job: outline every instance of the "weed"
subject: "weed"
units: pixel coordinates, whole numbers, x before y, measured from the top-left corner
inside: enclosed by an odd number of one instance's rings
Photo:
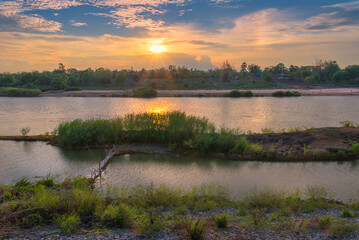
[[[37,185],[42,185],[49,188],[55,187],[55,177],[50,175],[46,176],[45,178],[41,179],[37,182]]]
[[[201,218],[194,221],[191,221],[188,217],[186,220],[186,229],[188,236],[191,240],[203,240],[204,238],[205,232],[205,228],[206,220]]]
[[[29,178],[23,177],[25,178],[22,178],[15,183],[14,185],[14,189],[17,190],[21,190],[30,186],[31,184],[28,179]]]
[[[245,198],[245,202],[248,208],[251,209],[268,209],[266,210],[274,209],[278,209],[284,206],[285,202],[285,194],[282,192],[276,192],[266,189],[262,191],[255,191],[250,194]]]
[[[339,216],[343,218],[351,218],[355,216],[354,213],[347,208],[345,208],[340,214]]]
[[[21,226],[24,227],[28,227],[41,226],[43,223],[43,218],[38,213],[34,213],[26,216],[21,219]]]
[[[229,215],[227,214],[222,214],[215,217],[215,223],[218,229],[219,228],[227,228],[228,226],[228,221]]]
[[[102,216],[102,220],[105,225],[107,226],[114,227],[122,227],[120,228],[126,227],[130,227],[134,225],[134,219],[135,217],[132,210],[126,205],[124,204],[117,205],[119,206],[111,205],[107,206]]]
[[[55,221],[56,225],[60,227],[65,234],[66,232],[66,234],[75,232],[75,231],[80,224],[80,219],[78,215],[76,214],[72,214],[70,215],[62,215],[56,218]]]
[[[319,224],[319,228],[322,229],[327,229],[332,225],[333,219],[332,213],[330,214],[326,214],[325,216],[321,217],[319,217],[318,224]]]
[[[247,216],[248,213],[247,212],[245,208],[241,207],[240,207],[236,213],[236,215],[241,217],[246,216]]]
[[[148,236],[158,232],[162,230],[163,228],[164,223],[161,217],[160,219],[159,217],[156,221],[152,221],[152,217],[147,214],[146,214],[139,216],[138,225],[140,231],[139,234],[141,236]]]
[[[335,237],[333,238],[341,237],[353,232],[358,228],[357,224],[347,221],[334,221],[332,225],[329,229],[329,233],[328,233],[330,237]]]

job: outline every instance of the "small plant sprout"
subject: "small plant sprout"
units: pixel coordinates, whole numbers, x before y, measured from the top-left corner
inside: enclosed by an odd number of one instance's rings
[[[23,136],[27,136],[30,131],[30,130],[29,126],[25,127],[24,127],[20,129],[20,131],[22,135]]]

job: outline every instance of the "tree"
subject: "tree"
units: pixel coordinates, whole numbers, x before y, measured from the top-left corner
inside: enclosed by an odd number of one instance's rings
[[[332,80],[332,76],[335,75],[333,74],[340,70],[340,68],[336,61],[328,60],[330,61],[325,61],[323,64],[323,70],[322,68],[323,77],[325,81],[328,81]]]
[[[66,87],[66,83],[65,78],[64,80],[61,74],[57,74],[52,77],[51,84],[52,88],[53,88],[57,90],[61,90],[65,88]]]
[[[229,82],[230,80],[231,75],[233,70],[233,67],[231,63],[227,60],[224,62],[223,63],[221,69],[221,78],[223,82]]]
[[[347,82],[350,78],[350,76],[346,70],[340,70],[333,74],[332,79],[333,82],[339,84],[337,83],[342,83]]]
[[[246,73],[247,72],[247,68],[248,66],[246,62],[243,62],[241,65],[241,73]]]
[[[10,74],[1,74],[0,77],[0,87],[7,87],[12,85],[15,81],[14,76]]]
[[[297,72],[299,71],[299,67],[298,66],[290,65],[289,70],[290,73]]]
[[[263,71],[261,70],[260,66],[253,64],[252,64],[248,66],[249,71],[251,74],[260,73]]]
[[[268,71],[264,71],[263,73],[263,77],[264,81],[269,82],[273,81],[272,80],[272,73]]]
[[[276,65],[273,70],[274,70],[274,74],[281,74],[286,73],[288,72],[284,64],[282,63],[280,63]]]

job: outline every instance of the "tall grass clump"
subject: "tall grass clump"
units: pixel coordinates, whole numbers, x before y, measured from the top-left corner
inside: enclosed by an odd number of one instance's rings
[[[200,219],[193,221],[191,221],[188,217],[186,220],[186,229],[189,239],[194,240],[203,240],[205,236],[205,228],[206,220],[204,219]]]
[[[123,118],[119,118],[107,120],[98,120],[94,119],[88,120],[75,120],[71,122],[63,123],[57,128],[57,139],[61,146],[67,147],[104,145],[108,144],[127,143],[150,143],[165,144],[169,146],[171,150],[191,151],[200,152],[209,152],[229,154],[248,154],[262,157],[265,152],[259,144],[250,144],[244,136],[238,138],[238,132],[234,130],[224,128],[217,130],[213,124],[207,118],[203,118],[192,116],[188,116],[182,112],[176,111],[167,113],[154,113],[128,114]]]
[[[121,141],[147,143],[157,143],[182,145],[185,140],[193,138],[199,134],[208,134],[216,132],[213,124],[208,121],[208,119],[191,116],[187,116],[184,112],[176,112],[166,113],[155,113],[129,114],[122,118],[118,118],[107,120],[94,119],[86,120],[73,120],[75,121],[60,124],[57,130],[58,135],[57,138],[60,144],[65,147],[86,146],[120,143]]]
[[[58,225],[62,230],[66,234],[75,232],[75,231],[80,224],[80,219],[78,215],[76,214],[73,214],[69,215],[63,215],[56,218],[55,221],[56,225]]]
[[[228,221],[229,215],[227,214],[222,214],[215,217],[215,223],[218,229],[219,228],[227,228],[228,226]]]
[[[118,143],[122,140],[123,136],[123,120],[120,118],[113,119],[105,120],[98,119],[82,120],[78,119],[70,122],[62,123],[58,126],[57,131],[58,136],[57,138],[60,144],[65,147],[87,146],[109,144]]]

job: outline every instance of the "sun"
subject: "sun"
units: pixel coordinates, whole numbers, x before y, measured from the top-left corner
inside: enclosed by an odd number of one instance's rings
[[[153,53],[161,53],[166,51],[166,47],[162,45],[153,45],[150,47],[150,51]]]

